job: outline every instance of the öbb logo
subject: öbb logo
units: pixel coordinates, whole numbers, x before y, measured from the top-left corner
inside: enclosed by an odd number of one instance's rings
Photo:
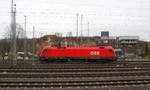
[[[100,52],[98,51],[92,51],[91,50],[90,55],[100,55]]]

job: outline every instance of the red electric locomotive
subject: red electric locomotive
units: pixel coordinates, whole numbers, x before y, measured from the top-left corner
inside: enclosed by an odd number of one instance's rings
[[[43,61],[57,61],[55,60],[64,61],[71,61],[76,60],[91,61],[105,60],[109,61],[113,60],[117,60],[117,57],[113,48],[109,46],[99,47],[52,47],[46,46],[40,54],[40,60]]]

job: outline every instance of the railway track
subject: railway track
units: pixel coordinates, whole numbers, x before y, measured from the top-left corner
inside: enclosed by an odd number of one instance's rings
[[[74,62],[74,64],[87,63],[127,63],[125,62],[132,63],[140,63],[138,62],[143,63],[150,63],[150,60],[123,60],[119,61],[116,61],[112,62],[108,61],[104,61],[92,62],[82,62],[78,61],[72,62],[49,62],[52,63],[64,63],[69,64],[69,63],[73,64]],[[15,63],[19,64],[47,64],[47,62],[41,62],[38,60],[19,60],[15,61]],[[13,64],[14,62],[12,60],[7,60],[9,61],[3,60],[2,61],[1,59],[0,64]]]
[[[70,66],[64,65],[66,66],[62,66],[54,65],[56,66],[46,65],[16,65],[18,66],[10,65],[0,66],[0,69],[96,69],[109,68],[113,68],[111,69],[115,68],[119,68],[117,69],[122,68],[135,68],[133,69],[140,68],[150,68],[150,65],[141,65],[143,64],[137,65],[110,65],[112,64],[108,65],[103,65],[99,64],[95,66],[86,66],[80,65],[82,66],[78,65],[80,66],[73,66],[75,65]]]
[[[134,86],[138,87],[139,86],[144,86],[148,88],[149,88],[150,84],[150,61],[141,62],[137,61],[131,62],[133,61],[116,61],[118,62],[103,63],[99,62],[93,63],[69,63],[52,63],[40,64],[42,63],[26,64],[24,63],[15,65],[9,64],[0,64],[0,89],[7,90],[18,90],[22,89],[23,90],[29,90],[27,89],[34,90],[42,90],[40,89],[54,90],[58,89],[63,90],[73,90],[71,89],[78,90],[82,90],[86,88],[86,90],[93,90],[95,89],[100,90],[97,88],[101,88],[108,87],[104,89],[115,87],[117,87],[113,90],[117,90],[118,89],[116,88],[130,86],[130,87]],[[132,88],[130,89],[126,89],[129,90],[135,90]],[[110,90],[112,89],[107,89]]]
[[[143,77],[139,78],[135,77],[123,77],[125,78],[119,77],[109,77],[105,78],[73,78],[59,78],[55,80],[54,78],[47,78],[43,79],[37,78],[36,79],[32,78],[33,79],[28,80],[25,78],[23,79],[17,78],[17,81],[16,78],[6,79],[0,80],[0,87],[3,88],[10,89],[15,88],[16,90],[22,88],[22,89],[26,88],[28,90],[28,88],[37,89],[41,90],[40,88],[45,89],[47,89],[46,88],[50,90],[52,89],[56,90],[57,89],[63,90],[67,90],[68,87],[69,89],[70,90],[74,89],[77,90],[82,90],[86,88],[92,88],[88,90],[95,90],[97,88],[101,88],[106,87],[108,88],[117,87],[113,90],[122,90],[120,89],[116,89],[119,87],[123,87],[124,89],[127,85],[128,87],[137,86],[142,86],[149,87],[150,79],[149,77]],[[129,90],[136,90],[138,89],[129,88],[131,89],[126,89]],[[109,88],[108,90],[110,90]],[[142,88],[141,90],[143,90]],[[144,90],[146,90],[145,88]]]
[[[127,86],[117,86],[119,87],[114,86],[106,87],[108,86],[100,87],[94,87],[96,86],[92,87],[90,87],[84,86],[86,87],[81,87],[71,88],[73,87],[61,88],[63,87],[58,88],[48,87],[49,88],[41,87],[42,88],[36,87],[27,87],[23,88],[15,87],[9,87],[5,88],[4,86],[4,88],[0,88],[0,90],[150,90],[150,86],[140,85],[136,86],[132,85],[134,86],[130,86],[126,85]]]
[[[129,85],[141,85],[141,84],[145,85],[145,84],[149,85],[150,81],[150,79],[133,79],[129,80],[116,80],[100,81],[95,80],[97,81],[65,81],[53,82],[55,81],[51,82],[29,82],[31,83],[27,82],[0,82],[0,87],[56,87],[54,88],[59,87],[83,87],[88,86],[88,87],[92,86],[96,86],[100,87],[105,86],[113,86],[120,85],[118,86]]]
[[[150,71],[150,68],[103,68],[97,69],[93,68],[95,69],[0,69],[0,73],[6,72],[9,73],[27,73],[25,72],[30,73],[37,73],[35,72],[40,73],[38,72],[43,73],[50,73],[57,72],[55,73],[60,72],[109,72],[116,71],[120,72],[129,71]]]
[[[128,71],[124,72],[82,72],[82,73],[80,72],[76,73],[78,72],[71,73],[73,72],[68,73],[70,72],[64,73],[2,73],[0,74],[0,78],[24,78],[22,77],[27,78],[53,78],[51,77],[55,78],[62,77],[68,78],[66,77],[70,78],[68,77],[106,77],[121,76],[150,76],[150,71],[137,71],[131,72],[133,71],[129,72],[131,71]]]
[[[42,69],[51,68],[59,68],[57,69],[61,68],[59,69],[64,68],[64,69],[67,68],[73,68],[71,69],[76,68],[112,68],[117,67],[115,68],[119,67],[117,68],[132,67],[145,67],[149,68],[150,67],[150,63],[149,61],[143,62],[139,61],[141,62],[138,61],[134,62],[136,61],[130,62],[132,61],[127,62],[129,61],[122,61],[124,62],[119,61],[118,62],[100,63],[54,63],[38,64],[16,64],[18,65],[10,64],[2,64],[1,63],[0,68],[7,68],[5,69],[9,68],[7,69],[12,68],[17,68],[15,69],[19,68],[17,69],[22,68],[22,69],[25,68],[23,69],[28,68],[32,68],[37,69],[35,68],[39,69],[44,68]]]

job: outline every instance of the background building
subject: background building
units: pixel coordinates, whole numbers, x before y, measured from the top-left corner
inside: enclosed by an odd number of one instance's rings
[[[144,41],[140,41],[138,36],[117,36],[119,37],[113,36],[109,36],[109,32],[107,31],[102,31],[101,36],[100,38],[100,36],[90,37],[75,37],[71,36],[67,37],[60,37],[56,35],[46,35],[36,40],[36,47],[37,53],[41,52],[42,48],[45,46],[62,46],[60,47],[68,46],[87,47],[104,46],[111,46],[116,49],[121,49],[125,55],[126,55],[133,58],[140,56],[144,57],[144,54],[145,56],[147,52],[148,54],[148,49],[150,52],[150,45],[149,43]]]
[[[109,31],[102,31],[101,34],[101,39],[108,39],[109,37]]]

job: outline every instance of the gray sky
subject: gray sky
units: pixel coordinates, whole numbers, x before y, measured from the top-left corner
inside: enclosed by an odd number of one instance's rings
[[[73,35],[75,35],[76,23],[76,13],[83,14],[83,25],[84,35],[87,35],[87,23],[89,20],[90,24],[90,34],[91,36],[100,35],[100,31],[104,31],[105,30],[110,31],[110,35],[113,36],[135,35],[139,35],[141,39],[150,40],[150,0],[14,0],[17,5],[17,23],[21,24],[23,27],[24,19],[24,15],[28,16],[27,17],[27,30],[28,36],[30,36],[31,38],[32,32],[32,26],[34,25],[36,28],[36,35],[40,37],[40,33],[45,34],[52,34],[55,32],[63,32],[63,35],[66,35],[67,32],[73,32]],[[5,33],[5,27],[9,25],[10,21],[10,1],[12,0],[0,0],[0,21],[1,31]],[[1,33],[0,36],[2,37],[3,33]],[[80,24],[79,26],[79,31],[80,29]]]

